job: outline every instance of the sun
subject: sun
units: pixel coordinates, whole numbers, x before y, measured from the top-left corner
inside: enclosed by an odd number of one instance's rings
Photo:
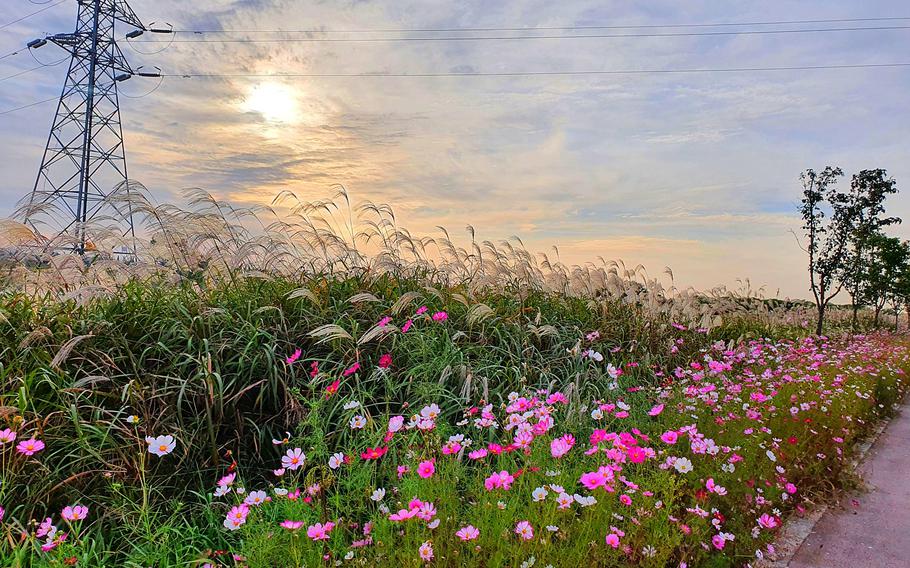
[[[273,82],[268,82],[254,86],[248,93],[242,106],[246,111],[259,113],[267,121],[273,123],[291,123],[298,122],[300,118],[300,109],[297,95],[291,87],[285,84]]]

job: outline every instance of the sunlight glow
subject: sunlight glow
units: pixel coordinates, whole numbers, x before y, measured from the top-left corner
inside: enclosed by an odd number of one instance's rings
[[[300,121],[300,111],[298,99],[294,89],[285,84],[272,82],[255,85],[249,92],[243,104],[245,111],[260,113],[266,121],[274,123],[292,123]]]

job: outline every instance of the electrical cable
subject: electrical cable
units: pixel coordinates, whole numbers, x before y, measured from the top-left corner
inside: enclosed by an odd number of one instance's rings
[[[399,42],[449,42],[540,40],[599,39],[678,37],[711,37],[726,36],[794,34],[870,31],[893,31],[910,29],[910,25],[881,26],[795,29],[789,30],[747,30],[700,32],[635,33],[627,34],[514,35],[484,36],[446,36],[412,37],[360,38],[325,38],[303,37],[257,39],[246,38],[238,39],[184,39],[174,38],[171,43],[368,43]],[[138,40],[134,43],[158,43],[153,40]]]
[[[868,18],[850,18],[766,21],[680,24],[616,25],[512,27],[472,27],[450,28],[389,28],[334,30],[323,30],[319,29],[299,30],[172,30],[176,33],[205,34],[259,33],[317,33],[321,34],[344,33],[455,33],[459,32],[540,31],[569,31],[592,30],[627,29],[688,28],[788,25],[898,21],[910,20],[910,17],[872,17]]]
[[[855,69],[868,68],[901,68],[910,67],[910,62],[902,63],[819,65],[759,67],[702,68],[622,70],[545,71],[487,72],[467,72],[463,73],[451,72],[429,73],[278,73],[274,74],[262,73],[228,73],[224,74],[204,73],[176,73],[162,74],[161,77],[198,78],[371,78],[375,79],[388,78],[430,78],[453,77],[525,77],[548,76],[577,76],[670,74],[726,73],[813,70]]]
[[[55,101],[60,98],[56,96],[51,98],[50,98],[39,101],[22,106],[10,109],[4,111],[0,111],[0,116],[6,115],[12,113],[29,108],[43,104],[48,102]]]
[[[61,4],[69,0],[59,0],[54,3],[22,17],[12,21],[5,24],[0,25],[0,30],[25,20],[41,13]]]

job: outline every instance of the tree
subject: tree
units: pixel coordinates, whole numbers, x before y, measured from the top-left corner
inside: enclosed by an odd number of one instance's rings
[[[879,326],[881,312],[888,301],[896,305],[903,285],[902,279],[907,271],[910,257],[910,250],[908,244],[895,237],[889,237],[879,232],[869,236],[866,244],[868,248],[866,257],[867,261],[858,274],[859,285],[857,289],[858,299],[874,308],[874,325]]]
[[[817,312],[816,335],[822,335],[825,312],[830,301],[840,292],[844,285],[843,279],[838,276],[844,274],[849,258],[849,243],[854,227],[855,208],[850,195],[834,189],[838,178],[844,175],[840,168],[828,166],[821,173],[810,169],[800,175],[803,188],[803,197],[799,208],[803,221],[803,228],[807,240],[805,248],[809,258],[808,269],[810,276],[810,287],[815,301]]]
[[[879,233],[883,227],[900,223],[902,219],[895,217],[884,217],[884,201],[888,195],[894,194],[898,191],[896,181],[888,177],[885,169],[861,170],[852,177],[849,196],[854,212],[854,228],[851,238],[851,253],[849,262],[841,276],[852,299],[852,325],[855,330],[858,322],[858,311],[862,305],[860,289],[862,282],[859,277],[867,260],[863,257],[867,251],[869,240]]]
[[[897,279],[894,287],[895,319],[895,328],[897,329],[898,316],[901,308],[905,309],[907,316],[907,321],[908,329],[910,329],[910,259]],[[910,248],[910,244],[906,245]]]

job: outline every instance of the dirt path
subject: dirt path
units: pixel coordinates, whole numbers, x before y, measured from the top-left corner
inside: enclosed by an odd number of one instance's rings
[[[868,485],[868,491],[845,496],[839,505],[829,508],[800,547],[789,564],[790,568],[910,568],[910,404],[905,402],[900,411],[871,449],[858,472]]]

